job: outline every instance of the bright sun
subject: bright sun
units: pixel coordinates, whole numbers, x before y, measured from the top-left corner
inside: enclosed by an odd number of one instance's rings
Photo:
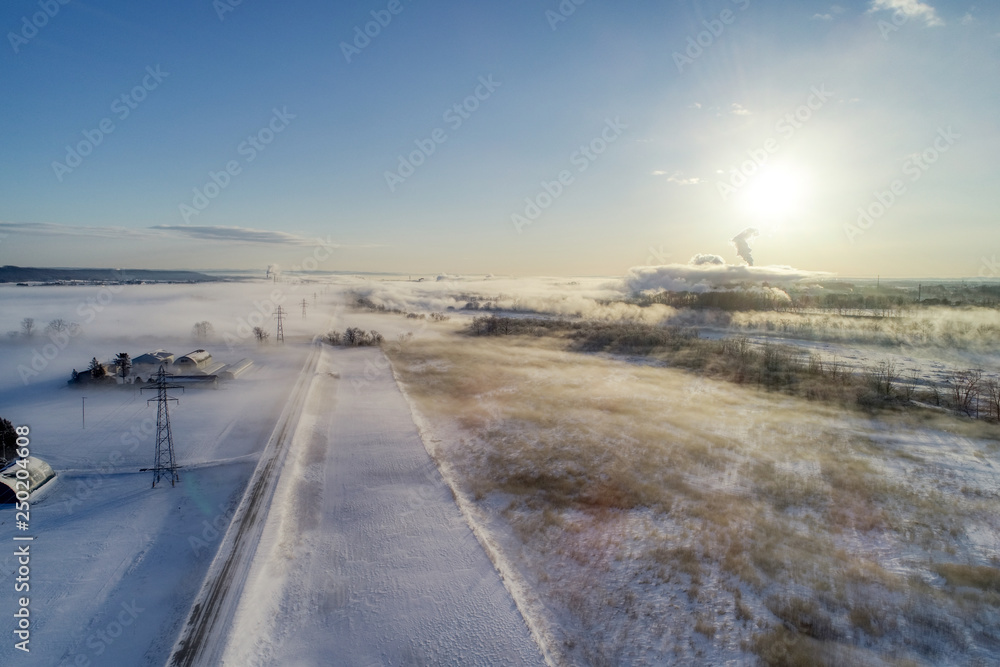
[[[741,204],[750,214],[758,218],[778,221],[801,213],[804,207],[808,188],[807,178],[802,170],[787,166],[767,165],[746,185]]]

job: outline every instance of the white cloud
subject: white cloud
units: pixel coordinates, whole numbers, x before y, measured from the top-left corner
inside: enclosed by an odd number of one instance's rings
[[[678,171],[672,172],[668,172],[660,170],[652,171],[652,175],[657,176],[667,176],[668,182],[674,183],[682,186],[697,185],[702,183],[705,181],[699,177],[684,177],[683,173]]]
[[[733,103],[731,106],[730,112],[735,115],[740,115],[742,116],[751,115],[750,111],[741,105],[737,103]]]
[[[869,13],[880,11],[889,11],[901,15],[907,19],[917,19],[922,20],[929,26],[939,26],[944,25],[944,21],[937,15],[936,9],[932,6],[919,0],[872,0]]]
[[[812,18],[812,20],[833,21],[833,15],[828,13],[826,14],[822,14],[816,13]]]

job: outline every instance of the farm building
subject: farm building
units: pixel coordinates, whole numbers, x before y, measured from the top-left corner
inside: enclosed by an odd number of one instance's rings
[[[21,465],[16,461],[9,464],[0,474],[0,504],[13,504],[17,502],[17,492],[27,490],[28,494],[32,494],[55,476],[51,466],[37,457],[27,457],[26,462],[26,467]],[[19,479],[18,471],[26,471],[26,477],[23,473]]]
[[[132,359],[132,373],[135,375],[150,375],[156,373],[161,365],[167,366],[174,362],[174,354],[162,349],[144,354]]]
[[[253,362],[251,359],[245,358],[225,367],[218,373],[221,379],[226,380],[236,379],[248,371],[253,366]]]
[[[200,375],[176,375],[168,378],[171,384],[177,384],[183,386],[213,388],[217,388],[219,377],[216,375]]]
[[[211,365],[212,361],[211,354],[202,349],[198,349],[174,360],[174,365],[178,372],[191,373],[195,371],[200,371]]]
[[[215,375],[224,368],[225,368],[226,364],[222,362],[214,362],[214,361],[205,366],[199,369],[196,373],[206,375]]]

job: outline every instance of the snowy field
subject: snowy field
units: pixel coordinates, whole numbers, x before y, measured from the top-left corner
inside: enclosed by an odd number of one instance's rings
[[[25,317],[36,321],[34,336],[9,335],[0,340],[0,417],[31,427],[32,452],[51,464],[58,476],[32,501],[31,654],[0,644],[0,665],[281,664],[402,664],[991,664],[1000,653],[996,610],[1000,593],[1000,447],[994,425],[941,415],[866,414],[714,380],[630,358],[570,352],[553,340],[514,337],[485,341],[458,333],[482,307],[651,324],[691,323],[697,319],[674,309],[621,304],[622,284],[610,279],[524,279],[442,276],[421,281],[333,276],[306,283],[253,281],[191,285],[0,287],[0,331],[17,331]],[[161,347],[180,355],[202,347],[220,361],[254,360],[252,371],[215,389],[177,389],[170,415],[182,482],[150,489],[156,410],[136,387],[71,388],[70,371],[125,351],[134,357]],[[785,341],[862,367],[885,359],[942,378],[968,361],[997,372],[988,346],[945,354],[933,347],[874,345],[843,334]],[[323,346],[317,337],[348,327],[380,331],[384,349]],[[0,584],[13,608],[17,562],[8,548],[0,559]],[[10,544],[17,531],[11,509],[0,510],[0,538]],[[273,310],[283,307],[286,344],[276,346]],[[75,325],[62,334],[44,328],[58,318]],[[251,333],[256,325],[271,333],[263,346]],[[199,321],[213,325],[204,339],[193,336]],[[732,332],[771,339],[742,325]],[[354,308],[359,297],[377,310]]]
[[[323,352],[295,438],[297,449],[285,467],[223,662],[228,665],[327,664],[335,654],[339,665],[541,665],[542,657],[495,569],[475,538],[427,453],[391,373],[366,377],[366,369],[385,362],[378,348],[343,350],[328,348]]]
[[[15,329],[20,318],[81,320],[81,329],[63,348],[42,332],[29,342],[5,342],[2,357],[0,414],[18,424],[30,425],[32,452],[51,464],[58,476],[32,505],[31,607],[34,617],[30,656],[15,650],[9,641],[0,646],[2,664],[164,664],[243,490],[305,359],[304,337],[293,321],[287,347],[264,350],[242,340],[230,348],[220,340],[201,343],[190,340],[193,322],[210,319],[222,325],[221,314],[230,312],[232,322],[253,312],[255,294],[268,295],[268,285],[128,286],[101,307],[103,287],[4,288],[0,294],[6,325]],[[153,464],[156,422],[155,392],[123,387],[76,389],[66,385],[72,368],[84,369],[92,356],[104,360],[123,350],[134,356],[161,347],[182,354],[206,346],[221,360],[255,359],[253,371],[216,390],[193,388],[171,392],[180,402],[171,406],[173,436],[182,482],[175,488],[164,482],[151,490],[152,475],[138,470]],[[13,591],[16,564],[5,548],[0,587]],[[0,513],[0,528],[8,544],[15,533],[12,510]],[[46,366],[30,364],[35,351],[44,354],[58,348]],[[88,300],[104,309],[87,324]],[[38,375],[25,375],[17,367],[37,369]]]

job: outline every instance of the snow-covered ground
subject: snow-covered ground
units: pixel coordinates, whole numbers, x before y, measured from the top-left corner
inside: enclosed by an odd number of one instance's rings
[[[294,437],[293,452],[285,467],[222,663],[227,665],[320,664],[379,665],[431,664],[450,665],[544,664],[541,655],[504,585],[462,515],[422,443],[407,406],[391,373],[371,373],[386,362],[378,348],[344,350],[325,348]]]
[[[686,421],[662,438],[716,442],[687,473],[699,488],[735,497],[756,486],[793,504],[781,514],[753,517],[763,528],[794,528],[805,536],[830,514],[798,486],[830,490],[824,448],[814,439],[856,435],[876,449],[842,447],[866,476],[894,493],[905,524],[877,540],[872,528],[840,530],[828,543],[900,580],[914,575],[945,596],[944,579],[928,562],[995,567],[999,532],[991,513],[998,494],[996,443],[929,428],[907,428],[826,412],[820,421],[774,420],[774,400],[699,378],[614,360],[559,352],[528,370],[523,388],[501,381],[465,414],[452,409],[413,416],[382,351],[318,346],[313,337],[349,326],[380,330],[392,355],[418,341],[465,347],[461,337],[445,338],[476,313],[455,311],[476,294],[501,306],[548,310],[559,316],[628,317],[636,307],[604,302],[616,293],[607,279],[476,280],[446,276],[426,282],[345,277],[309,284],[255,282],[185,285],[0,288],[0,331],[17,329],[24,316],[37,320],[35,337],[9,336],[0,341],[0,416],[31,427],[31,452],[50,463],[58,475],[33,502],[31,516],[31,654],[0,643],[0,665],[163,665],[204,618],[208,619],[189,664],[535,664],[614,657],[613,663],[651,664],[656,656],[692,661],[704,656],[740,661],[750,655],[744,642],[756,631],[743,614],[772,623],[770,599],[718,587],[718,566],[690,565],[704,580],[700,593],[693,574],[669,569],[697,543],[687,529],[649,510],[588,513],[513,506],[508,495],[464,493],[450,455],[480,413],[512,392],[540,392],[523,406],[528,414],[549,399],[548,385],[581,394],[551,414],[584,410],[571,425],[591,423],[600,432],[634,401],[649,403],[636,428],[656,427],[672,409]],[[66,385],[70,370],[126,350],[133,356],[162,347],[182,355],[201,346],[226,363],[250,356],[254,370],[217,390],[188,388],[170,408],[182,483],[150,489],[151,475],[138,470],[152,464],[156,410],[133,387],[77,390]],[[966,358],[919,350],[785,340],[861,368],[888,358],[905,378],[913,368],[941,380]],[[506,352],[481,372],[454,385],[472,396],[518,366]],[[447,312],[448,322],[349,309],[360,294],[385,307],[418,313]],[[17,562],[10,547],[0,552],[0,585],[13,609]],[[537,525],[551,533],[556,552],[524,541],[518,531]],[[67,339],[40,331],[55,318],[79,324]],[[13,546],[14,512],[0,508],[0,539]],[[285,346],[274,345],[274,306],[285,308]],[[206,340],[192,340],[192,325],[211,321],[215,332]],[[271,343],[260,347],[249,332],[257,324],[271,332]],[[948,532],[937,516],[959,517],[964,525]],[[214,585],[218,602],[210,615],[201,604]],[[580,443],[559,431],[553,446],[571,448]],[[263,500],[252,509],[246,504],[260,478]],[[964,656],[992,656],[985,642]],[[430,383],[449,369],[427,368]],[[943,628],[946,610],[926,621]],[[660,322],[660,311],[648,310],[641,319]],[[706,627],[718,608],[718,635]],[[656,389],[649,396],[637,390],[641,381]],[[653,557],[660,569],[638,572]],[[725,408],[700,417],[708,404]],[[232,578],[216,576],[228,565]]]
[[[132,665],[164,663],[244,489],[305,358],[304,327],[291,321],[287,346],[264,349],[245,339],[226,345],[220,334],[235,327],[274,290],[270,284],[114,287],[0,287],[3,327],[14,330],[23,316],[37,319],[39,331],[31,340],[5,340],[0,351],[0,416],[31,428],[31,452],[51,464],[57,475],[32,502],[29,532],[16,531],[13,508],[0,509],[0,539],[6,543],[0,558],[0,589],[8,592],[4,609],[13,608],[17,562],[13,555],[14,534],[32,535],[29,592],[32,620],[30,654],[15,649],[11,640],[0,643],[0,664],[49,665]],[[254,358],[252,371],[216,390],[189,388],[170,391],[180,402],[171,405],[172,431],[182,482],[175,488],[164,482],[151,489],[152,475],[138,470],[153,464],[156,424],[155,393],[133,387],[72,389],[65,383],[73,366],[82,369],[93,356],[103,360],[123,350],[134,356],[163,346],[180,355],[204,346],[220,361]],[[41,331],[46,322],[58,317],[81,325],[69,340],[53,338]],[[191,341],[191,325],[200,320],[213,320],[218,334],[209,341]],[[5,635],[12,638],[13,621],[7,621]]]
[[[302,350],[290,345],[283,353],[260,359],[254,372],[222,388],[172,391],[180,402],[172,406],[171,419],[177,461],[183,466],[178,487],[162,482],[153,490],[152,475],[138,470],[152,465],[157,407],[146,402],[154,394],[126,388],[86,391],[86,429],[81,425],[81,391],[50,383],[21,390],[9,389],[2,406],[3,416],[31,427],[31,450],[52,465],[58,477],[31,509],[31,608],[34,618],[30,655],[20,655],[8,641],[0,645],[0,664],[70,664],[163,664],[233,511],[301,365]],[[6,548],[0,571],[0,590],[12,590],[17,565]],[[0,510],[0,538],[10,544],[15,531],[13,510]]]
[[[0,344],[0,416],[31,428],[31,451],[52,465],[58,475],[33,501],[31,512],[31,653],[16,650],[11,640],[0,645],[0,664],[51,665],[157,665],[167,663],[215,569],[241,515],[248,489],[288,416],[288,471],[275,464],[276,500],[256,509],[257,536],[240,543],[251,576],[248,590],[233,580],[230,615],[243,600],[235,627],[224,610],[207,638],[219,656],[228,645],[227,664],[326,664],[334,654],[340,664],[434,663],[439,664],[542,664],[541,654],[497,572],[469,528],[424,447],[380,350],[320,350],[312,336],[346,326],[379,327],[389,340],[428,334],[422,322],[357,313],[341,319],[346,288],[360,281],[344,277],[341,287],[258,283],[144,286],[0,287],[1,326],[14,331],[25,316],[38,322],[34,337],[10,336]],[[152,475],[138,470],[152,464],[157,406],[146,403],[155,393],[129,386],[77,389],[66,384],[71,368],[84,369],[92,356],[104,361],[123,350],[134,356],[162,347],[181,355],[199,346],[208,349],[216,360],[254,359],[252,371],[216,389],[174,390],[171,418],[181,484],[151,487]],[[18,563],[7,548],[0,562],[0,584],[12,597]],[[274,306],[285,307],[285,346],[273,345]],[[77,323],[68,339],[41,331],[54,318]],[[13,545],[14,512],[0,510],[0,538]],[[191,339],[193,323],[211,321],[215,333],[207,340]],[[272,345],[258,346],[248,331],[258,324],[271,331]],[[275,616],[260,617],[262,609],[276,610]],[[258,553],[259,530],[267,528]],[[305,363],[315,353],[321,365]],[[309,318],[299,313],[305,299]]]

